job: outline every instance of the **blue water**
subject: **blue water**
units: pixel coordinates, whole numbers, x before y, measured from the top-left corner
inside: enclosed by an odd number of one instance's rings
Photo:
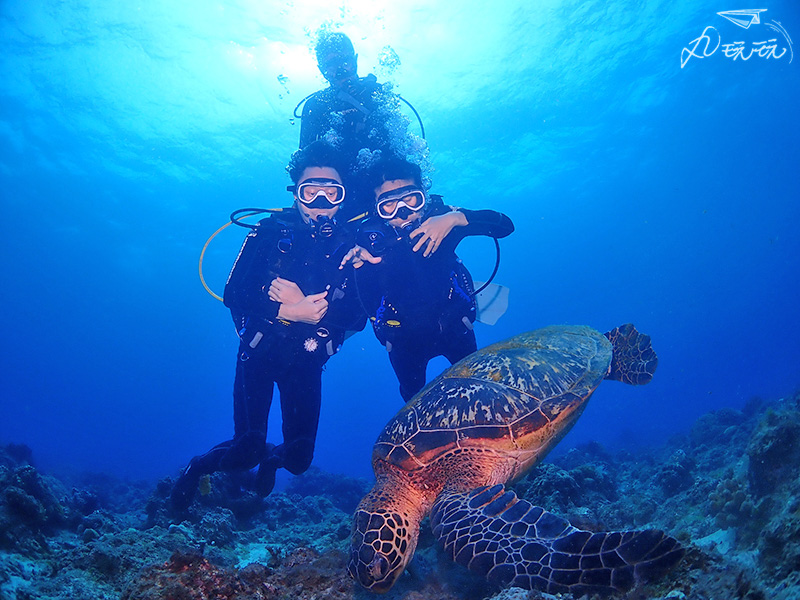
[[[502,242],[502,263],[496,280],[511,289],[511,307],[497,325],[477,327],[480,346],[553,322],[587,324],[603,330],[628,321],[651,335],[661,360],[655,380],[643,389],[605,382],[562,448],[594,439],[612,447],[660,444],[709,410],[742,406],[752,397],[776,398],[800,388],[800,119],[797,112],[800,57],[736,59],[717,53],[681,66],[681,50],[713,25],[724,43],[753,43],[775,37],[785,50],[789,43],[765,23],[779,21],[790,38],[800,42],[800,7],[794,0],[761,2],[761,23],[745,30],[715,14],[748,6],[714,1],[567,1],[486,3],[469,0],[453,12],[448,3],[207,1],[133,2],[3,0],[0,6],[0,194],[2,198],[2,340],[0,443],[27,443],[40,466],[51,469],[107,471],[127,477],[158,477],[175,473],[189,458],[232,434],[231,392],[236,339],[227,309],[204,292],[197,275],[197,258],[205,240],[237,207],[287,205],[285,165],[300,133],[291,116],[295,103],[324,84],[311,56],[309,32],[331,20],[354,39],[362,75],[373,71],[414,104],[424,120],[434,168],[434,189],[455,205],[502,210],[513,218],[518,231]],[[324,375],[324,403],[315,465],[337,472],[367,477],[372,442],[401,402],[383,349],[367,330],[350,339]],[[243,233],[227,229],[213,241],[204,266],[210,284],[220,293]],[[462,243],[462,256],[477,279],[486,278],[494,263],[492,242],[479,238]],[[378,54],[389,45],[402,61],[393,73],[378,64]],[[278,415],[271,420],[270,441],[279,441]]]

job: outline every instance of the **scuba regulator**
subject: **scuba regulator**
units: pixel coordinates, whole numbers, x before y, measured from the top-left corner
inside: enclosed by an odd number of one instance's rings
[[[309,220],[313,231],[313,235],[322,238],[328,238],[333,235],[337,224],[336,219],[321,214],[316,220]]]

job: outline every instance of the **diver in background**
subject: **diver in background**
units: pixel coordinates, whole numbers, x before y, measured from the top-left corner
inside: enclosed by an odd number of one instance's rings
[[[370,174],[370,186],[374,191],[374,214],[359,227],[358,246],[346,255],[343,264],[350,262],[359,269],[356,280],[360,296],[372,323],[376,337],[388,349],[390,361],[399,381],[401,397],[407,402],[425,385],[427,363],[436,356],[443,356],[452,364],[477,350],[473,326],[476,316],[475,292],[471,275],[455,253],[458,244],[467,236],[482,235],[501,239],[514,232],[514,225],[506,215],[492,210],[470,210],[447,206],[423,190],[420,166],[395,157],[387,157],[375,164]],[[364,261],[372,264],[362,268]]]
[[[348,170],[351,174],[358,169],[358,154],[363,148],[373,152],[404,154],[404,148],[400,147],[408,143],[408,122],[399,112],[399,97],[383,87],[372,74],[362,77],[357,75],[357,55],[349,38],[341,32],[322,32],[314,48],[319,69],[330,86],[311,95],[305,102],[302,113],[299,146],[303,148],[315,140],[324,139],[340,150],[349,162]],[[370,211],[372,200],[371,191],[359,186],[353,188],[355,198],[350,198],[345,208],[348,216]]]
[[[240,340],[234,382],[234,437],[192,459],[177,481],[170,495],[173,508],[184,511],[193,499],[201,476],[218,471],[247,470],[259,465],[255,488],[260,495],[268,495],[274,486],[276,470],[282,467],[296,475],[305,472],[312,462],[321,404],[321,374],[325,363],[342,345],[346,330],[361,331],[366,321],[352,283],[352,270],[339,269],[343,256],[354,245],[354,235],[335,220],[346,195],[341,174],[345,168],[337,152],[320,140],[293,154],[288,170],[293,182],[294,207],[260,221],[246,238],[227,281],[223,303],[230,308]],[[277,446],[266,443],[267,423],[275,384],[280,392],[283,443]]]

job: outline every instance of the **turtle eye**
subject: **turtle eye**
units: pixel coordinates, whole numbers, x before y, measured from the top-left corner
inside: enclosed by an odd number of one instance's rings
[[[378,553],[368,566],[368,572],[373,581],[380,581],[385,577],[389,569],[389,563],[385,556],[379,553]]]

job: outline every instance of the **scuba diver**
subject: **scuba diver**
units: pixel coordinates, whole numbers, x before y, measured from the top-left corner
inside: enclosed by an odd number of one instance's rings
[[[341,348],[347,330],[360,331],[367,322],[354,288],[352,269],[340,269],[342,258],[354,245],[354,234],[337,222],[337,214],[347,197],[342,177],[345,167],[338,152],[320,140],[294,153],[287,169],[294,185],[288,187],[294,198],[293,208],[279,211],[251,227],[225,285],[224,303],[231,311],[240,341],[237,355],[233,396],[234,438],[218,444],[202,455],[193,458],[177,480],[170,495],[173,508],[181,512],[191,504],[201,476],[218,471],[248,470],[258,466],[254,490],[265,497],[272,491],[278,467],[297,475],[307,470],[312,462],[321,404],[321,374],[326,361]],[[280,392],[283,442],[279,445],[266,444],[267,424],[275,384]]]
[[[352,263],[358,270],[356,281],[362,303],[370,318],[376,337],[388,350],[390,361],[399,381],[401,397],[407,402],[425,385],[427,363],[436,356],[443,356],[452,364],[477,350],[473,326],[476,316],[475,292],[471,275],[455,253],[458,244],[467,236],[483,235],[497,239],[510,235],[515,227],[507,215],[491,210],[470,210],[445,206],[439,196],[429,195],[423,187],[420,166],[396,157],[388,157],[376,162],[370,174],[370,184],[374,192],[374,214],[360,225],[357,247],[348,252],[342,264]],[[363,268],[365,261],[372,264]]]
[[[408,120],[399,112],[399,100],[405,101],[419,119],[415,109],[409,103],[380,84],[372,73],[360,78],[357,72],[357,55],[350,39],[344,33],[323,31],[319,35],[315,48],[318,67],[330,86],[312,94],[303,100],[299,146],[304,147],[315,140],[324,139],[336,147],[348,160],[348,173],[355,173],[365,159],[359,159],[359,152],[363,149],[373,152],[404,154],[405,146],[413,143],[408,130]],[[371,191],[359,186],[354,188],[346,207],[347,217],[368,212],[372,202]],[[362,178],[353,178],[356,183]]]

